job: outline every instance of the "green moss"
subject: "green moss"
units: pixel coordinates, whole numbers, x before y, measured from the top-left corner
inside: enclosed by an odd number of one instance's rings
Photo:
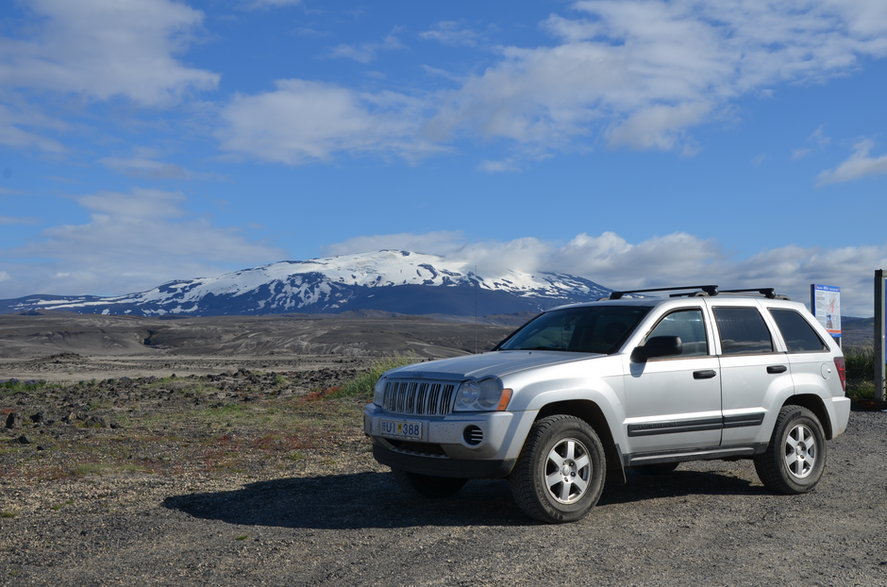
[[[111,474],[128,473],[141,473],[149,471],[145,468],[131,463],[101,462],[90,462],[86,463],[81,463],[73,465],[70,469],[71,474],[77,476],[98,476]]]

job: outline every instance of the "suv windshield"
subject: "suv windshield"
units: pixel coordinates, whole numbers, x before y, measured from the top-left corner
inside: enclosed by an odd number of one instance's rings
[[[498,350],[548,350],[591,353],[610,354],[617,351],[642,318],[650,311],[650,307],[636,306],[614,306],[602,305],[567,308],[544,313],[532,320],[514,333],[499,345]]]

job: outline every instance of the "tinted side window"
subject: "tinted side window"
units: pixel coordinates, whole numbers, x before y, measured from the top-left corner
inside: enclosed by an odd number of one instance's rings
[[[701,308],[673,312],[665,316],[648,335],[647,339],[657,336],[680,336],[682,343],[682,356],[705,355],[709,354]]]
[[[750,307],[721,307],[713,309],[720,336],[721,345],[723,354],[735,354],[773,352],[772,338],[764,320],[756,308]]]
[[[545,312],[522,327],[498,346],[499,350],[548,350],[608,354],[616,351],[645,315],[649,312],[650,308],[633,306],[608,306],[604,305],[569,308]]]
[[[782,334],[789,352],[811,352],[827,350],[829,349],[805,318],[798,312],[791,310],[770,309],[770,312]]]

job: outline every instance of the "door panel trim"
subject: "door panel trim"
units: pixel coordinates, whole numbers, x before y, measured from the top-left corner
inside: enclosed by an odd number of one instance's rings
[[[706,430],[718,430],[729,428],[760,426],[764,419],[765,414],[761,412],[701,419],[664,421],[638,424],[629,424],[627,428],[628,437],[632,437],[691,432],[696,432]]]

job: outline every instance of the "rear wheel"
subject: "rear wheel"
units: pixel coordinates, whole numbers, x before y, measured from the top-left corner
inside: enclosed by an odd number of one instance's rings
[[[602,491],[606,474],[606,462],[602,444],[594,429],[581,419],[566,415],[555,415],[543,419],[535,423],[509,480],[516,503],[528,515],[538,520],[549,523],[571,522],[583,518],[597,502]]]
[[[778,416],[770,442],[765,452],[755,457],[754,461],[757,474],[764,485],[773,491],[789,494],[796,494],[808,492],[818,483],[823,473],[826,456],[825,438],[820,422],[811,411],[803,407],[790,405],[782,408]]]
[[[463,487],[467,480],[463,478],[454,478],[423,475],[400,470],[392,470],[393,473],[402,487],[409,491],[425,497],[438,498],[448,497],[455,494]]]

